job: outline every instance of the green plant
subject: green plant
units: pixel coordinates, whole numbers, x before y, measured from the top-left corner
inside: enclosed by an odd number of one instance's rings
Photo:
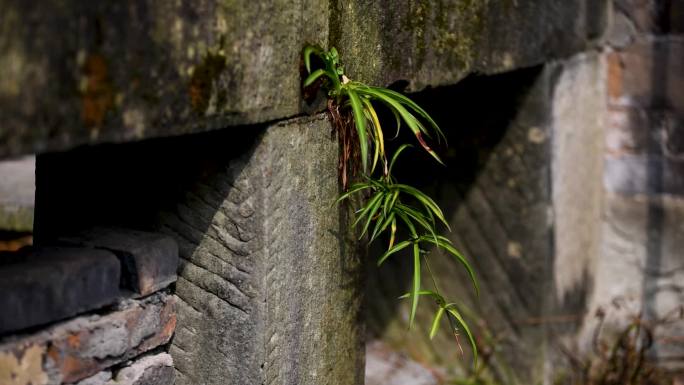
[[[472,280],[475,291],[479,291],[473,270],[467,260],[452,244],[448,238],[438,234],[438,222],[448,229],[448,224],[440,207],[428,196],[414,187],[399,183],[391,172],[398,158],[411,145],[405,144],[399,146],[389,161],[385,151],[385,136],[376,108],[378,104],[385,106],[394,116],[398,135],[402,123],[408,126],[422,148],[441,164],[441,159],[425,140],[435,137],[438,141],[445,138],[438,125],[425,110],[403,94],[386,88],[370,86],[347,78],[340,63],[337,51],[333,48],[327,51],[315,46],[306,46],[303,53],[305,66],[308,74],[302,85],[306,88],[319,83],[327,90],[329,111],[343,147],[340,162],[340,171],[345,191],[340,197],[339,202],[359,194],[368,198],[356,214],[354,226],[361,226],[361,237],[369,236],[369,243],[375,241],[383,232],[389,236],[388,249],[377,259],[378,266],[403,249],[412,250],[413,268],[413,278],[410,292],[400,297],[411,299],[409,327],[413,325],[419,300],[423,296],[434,299],[436,309],[429,333],[433,338],[445,314],[458,343],[458,331],[462,329],[469,341],[476,359],[477,350],[474,338],[456,303],[447,301],[441,293],[429,266],[429,252],[426,246],[442,250],[464,266]],[[425,290],[421,282],[421,272],[424,263],[427,268],[433,284],[433,290]],[[396,242],[398,224],[406,229],[407,239]],[[357,168],[361,169],[361,176],[347,188],[348,174],[355,174]],[[319,58],[321,66],[312,70],[312,57]]]

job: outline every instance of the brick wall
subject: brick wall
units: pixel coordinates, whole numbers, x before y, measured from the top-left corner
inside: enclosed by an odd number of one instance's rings
[[[0,385],[113,384],[173,384],[175,374],[171,357],[165,352],[176,326],[176,300],[168,288],[175,280],[178,261],[178,251],[175,241],[166,236],[122,229],[98,228],[54,241],[54,245],[39,247],[13,254],[2,255],[0,261]]]
[[[596,260],[596,286],[591,301],[590,312],[602,307],[614,323],[623,324],[626,314],[636,314],[652,324],[655,341],[655,354],[662,364],[682,369],[682,345],[676,342],[684,329],[684,321],[676,315],[684,302],[682,294],[684,275],[681,270],[681,251],[684,246],[684,123],[684,37],[682,33],[684,25],[682,1],[653,1],[621,0],[615,2],[611,39],[604,50],[606,87],[603,160],[603,195],[601,253]],[[659,323],[667,318],[665,325]]]

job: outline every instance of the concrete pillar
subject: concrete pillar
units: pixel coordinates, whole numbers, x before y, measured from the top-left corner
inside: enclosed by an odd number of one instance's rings
[[[62,233],[103,225],[155,230],[171,235],[179,245],[180,263],[175,291],[178,301],[178,324],[170,351],[177,369],[176,384],[344,384],[361,384],[363,372],[362,325],[359,321],[360,298],[360,259],[350,233],[347,212],[334,205],[338,192],[337,161],[338,147],[325,114],[263,126],[234,127],[217,133],[123,145],[103,146],[38,157],[36,241],[47,244]]]

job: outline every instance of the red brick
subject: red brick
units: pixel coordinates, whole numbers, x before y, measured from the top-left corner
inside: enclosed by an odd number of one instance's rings
[[[608,70],[607,74],[609,105],[620,107],[630,107],[668,109],[675,112],[684,113],[684,40],[680,37],[664,37],[649,41],[638,41],[620,50],[608,54]]]

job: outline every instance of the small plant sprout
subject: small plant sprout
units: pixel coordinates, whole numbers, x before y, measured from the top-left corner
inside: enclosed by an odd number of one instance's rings
[[[399,146],[389,160],[385,148],[385,134],[375,107],[382,104],[395,116],[396,138],[402,125],[408,126],[420,147],[427,152],[438,162],[443,164],[436,152],[427,144],[426,139],[445,140],[445,136],[437,124],[424,109],[403,94],[386,88],[371,86],[349,79],[345,74],[336,49],[325,50],[315,46],[306,46],[303,52],[304,62],[308,75],[302,84],[304,88],[320,83],[328,93],[328,109],[342,146],[339,169],[345,191],[337,201],[343,201],[357,195],[367,198],[355,215],[354,226],[360,227],[360,238],[367,237],[369,244],[385,233],[388,238],[387,250],[377,259],[378,266],[404,249],[411,251],[413,266],[413,277],[410,292],[399,298],[411,300],[409,327],[413,326],[420,297],[432,298],[437,308],[429,331],[430,339],[435,336],[442,320],[446,317],[458,343],[458,334],[461,330],[467,337],[476,360],[477,350],[473,336],[456,303],[447,301],[441,293],[429,265],[430,250],[441,250],[463,266],[471,278],[476,294],[479,290],[474,272],[468,261],[452,244],[450,240],[439,233],[439,225],[449,229],[448,223],[441,209],[434,200],[416,188],[397,181],[392,172],[397,160],[412,146],[406,143]],[[421,281],[422,266],[426,265],[434,290],[426,290]],[[397,240],[398,226],[404,227],[407,239]],[[312,57],[319,58],[322,68],[312,68]],[[348,180],[356,174],[358,168],[362,174],[356,177],[354,183],[348,184]]]

